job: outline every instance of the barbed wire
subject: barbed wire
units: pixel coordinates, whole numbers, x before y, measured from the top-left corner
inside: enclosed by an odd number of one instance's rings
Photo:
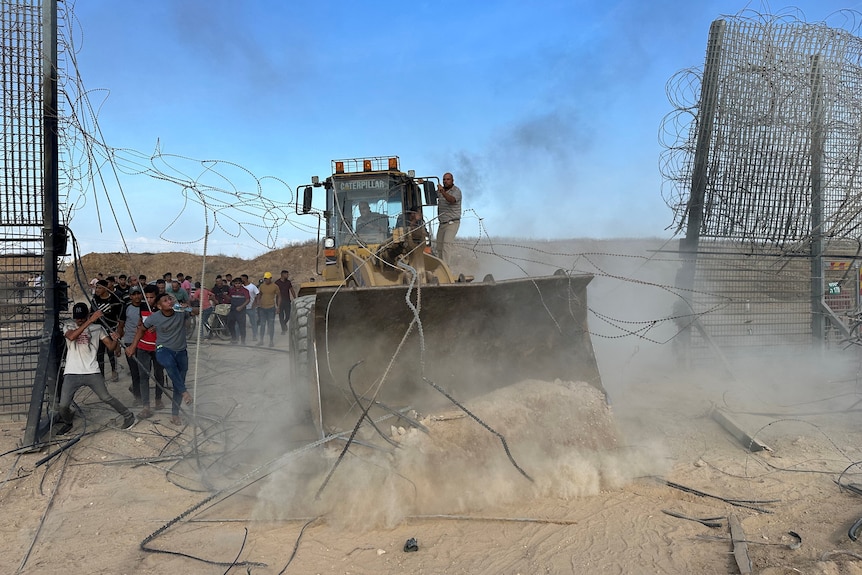
[[[200,211],[190,215],[196,221],[212,221],[212,228],[234,239],[245,237],[266,250],[278,247],[281,226],[288,225],[304,231],[313,231],[313,227],[290,217],[296,197],[289,185],[277,176],[258,176],[238,163],[222,160],[201,160],[181,155],[164,153],[158,140],[153,152],[148,154],[133,149],[113,147],[107,143],[99,124],[99,112],[110,94],[110,90],[86,88],[77,61],[84,32],[75,15],[73,1],[62,3],[58,20],[58,50],[61,61],[58,72],[60,107],[58,114],[61,154],[61,204],[66,225],[71,224],[77,214],[93,203],[100,232],[104,232],[103,218],[106,206],[118,234],[128,252],[123,230],[138,228],[127,200],[123,176],[139,176],[173,187],[180,201],[175,215],[169,216],[167,225],[160,231],[159,238],[169,243],[192,244],[202,241],[207,226],[200,225],[201,235],[196,237],[182,222],[192,208]],[[157,209],[170,209],[170,203],[160,202]],[[124,211],[121,223],[120,208]]]
[[[747,303],[739,294],[720,293],[699,287],[687,289],[675,285],[675,275],[686,258],[671,250],[665,250],[670,240],[655,238],[648,240],[642,238],[609,240],[565,239],[538,242],[531,240],[496,239],[486,233],[483,237],[462,239],[455,242],[462,252],[479,261],[487,268],[499,268],[494,262],[503,262],[505,277],[526,277],[551,274],[559,268],[572,275],[589,274],[603,283],[602,288],[594,291],[587,309],[590,315],[589,332],[592,337],[607,340],[633,338],[658,345],[668,344],[696,322],[733,306]],[[632,309],[622,309],[619,304],[631,298],[634,292],[640,304],[637,317],[632,317]],[[474,218],[480,232],[485,229],[482,219],[470,209],[462,217],[462,229]],[[710,302],[694,310],[689,305],[683,309],[678,303],[693,298]],[[577,248],[599,246],[606,247],[619,246],[619,252]],[[763,273],[766,278],[775,275],[768,265]],[[648,280],[637,276],[642,273],[651,276]],[[799,295],[799,302],[808,300]],[[616,290],[618,295],[609,295]]]

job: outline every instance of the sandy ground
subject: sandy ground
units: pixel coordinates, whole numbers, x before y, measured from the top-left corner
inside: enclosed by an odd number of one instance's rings
[[[419,415],[428,435],[397,420],[379,423],[399,448],[377,440],[377,449],[356,444],[335,468],[344,441],[315,445],[315,432],[304,420],[305,407],[291,400],[284,339],[274,349],[210,344],[191,348],[196,426],[172,427],[167,410],[125,432],[109,427],[115,415],[90,394],[76,396],[83,413],[72,432],[38,453],[17,452],[22,424],[0,423],[1,480],[0,573],[146,573],[340,574],[739,573],[728,518],[739,520],[754,573],[862,574],[862,544],[848,538],[848,528],[862,516],[862,497],[835,484],[859,483],[860,440],[858,363],[848,358],[736,366],[736,377],[680,370],[664,355],[643,353],[600,363],[611,401],[609,410],[596,390],[579,383],[526,381],[468,403],[472,412],[506,439],[511,460],[499,439],[454,408]],[[751,453],[709,416],[718,405],[773,451]],[[109,387],[121,400],[131,402],[127,372]],[[39,461],[79,434],[79,442],[45,463]],[[664,510],[694,518],[713,518],[716,527],[664,514]],[[358,439],[374,442],[374,430],[363,429]],[[417,552],[403,551],[409,538],[416,538]]]

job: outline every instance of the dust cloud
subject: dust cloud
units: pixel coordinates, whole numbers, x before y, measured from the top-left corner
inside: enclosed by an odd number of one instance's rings
[[[499,514],[538,498],[557,499],[561,504],[624,486],[636,478],[665,475],[677,460],[669,454],[683,441],[688,449],[697,449],[696,440],[683,436],[683,426],[705,417],[717,406],[736,411],[747,428],[760,431],[765,441],[778,441],[773,434],[788,432],[788,425],[768,427],[769,422],[828,392],[836,397],[815,407],[828,411],[841,409],[842,393],[853,393],[855,381],[847,381],[848,361],[824,356],[737,359],[732,366],[715,361],[683,366],[674,347],[679,328],[672,311],[679,296],[673,282],[680,264],[662,240],[610,241],[580,240],[536,247],[506,245],[505,256],[487,253],[498,246],[481,245],[473,251],[462,245],[456,265],[501,279],[552,274],[555,269],[595,275],[587,289],[587,323],[602,380],[590,385],[574,377],[549,380],[522,378],[503,386],[478,386],[494,356],[475,355],[471,361],[451,363],[458,378],[444,385],[481,423],[444,399],[430,408],[425,404],[415,415],[418,425],[393,417],[378,422],[379,432],[364,422],[347,452],[342,453],[347,436],[360,415],[355,409],[342,423],[340,438],[306,451],[302,447],[315,439],[308,422],[276,427],[269,443],[274,451],[298,450],[262,483],[255,500],[253,518],[277,520],[326,516],[327,522],[352,527],[391,527],[413,516],[444,514]],[[363,365],[354,374],[364,392],[375,378]],[[480,329],[482,324],[455,318],[460,330]],[[306,391],[287,388],[302,399],[297,405],[309,400]],[[746,417],[745,412],[759,410],[772,415]],[[504,444],[483,423],[506,438]],[[792,430],[801,437],[805,430]]]

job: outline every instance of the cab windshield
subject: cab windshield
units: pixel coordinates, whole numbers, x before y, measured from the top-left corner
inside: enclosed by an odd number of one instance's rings
[[[337,246],[345,245],[372,244],[384,243],[390,237],[397,218],[402,212],[402,185],[393,185],[388,175],[340,179],[333,177],[334,192],[333,197],[333,205],[329,207],[331,214],[329,221],[329,235],[334,238]]]

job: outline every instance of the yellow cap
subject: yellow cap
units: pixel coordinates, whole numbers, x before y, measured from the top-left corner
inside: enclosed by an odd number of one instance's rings
[[[268,279],[272,278],[272,274],[269,272],[265,272],[263,276],[265,278],[263,279]]]

